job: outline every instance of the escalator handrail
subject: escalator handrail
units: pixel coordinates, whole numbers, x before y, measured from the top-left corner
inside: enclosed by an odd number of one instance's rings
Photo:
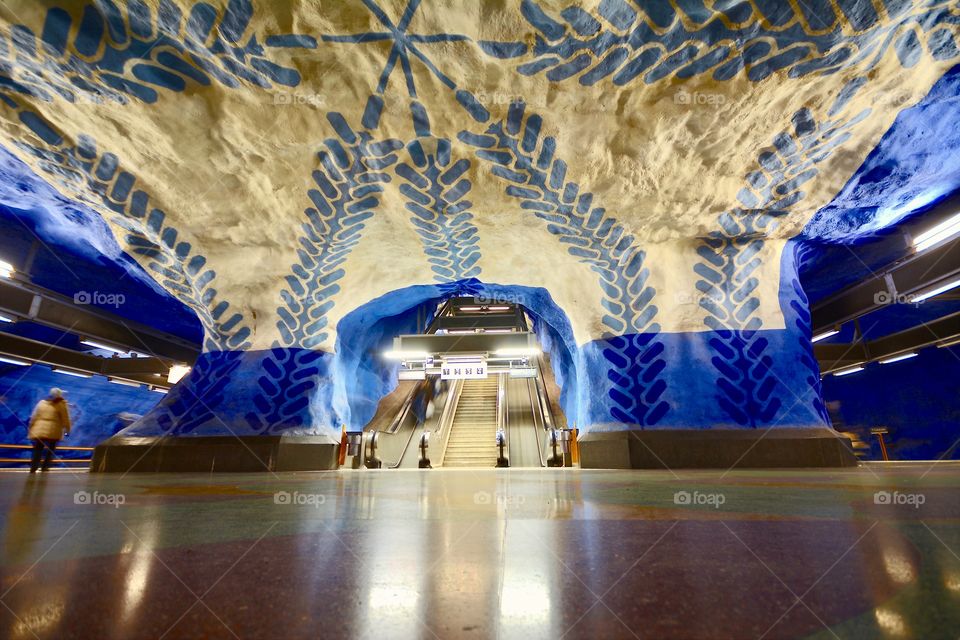
[[[497,417],[496,434],[504,433],[504,453],[503,457],[509,460],[510,440],[509,405],[507,401],[506,380],[507,374],[498,374],[497,399]]]
[[[532,380],[528,379],[527,384],[528,395],[531,406],[531,415],[533,416],[534,428],[536,436],[538,456],[541,468],[547,466],[542,452],[540,426],[544,423],[537,384],[537,378]],[[536,393],[536,399],[533,397]]]
[[[410,412],[410,409],[418,391],[423,387],[422,383],[415,386],[409,395],[395,422],[399,422],[402,427],[402,421],[405,421]],[[412,427],[406,443],[405,443],[395,464],[386,465],[391,469],[396,469],[402,464],[414,435],[418,430],[416,426]],[[392,422],[391,430],[395,424]]]

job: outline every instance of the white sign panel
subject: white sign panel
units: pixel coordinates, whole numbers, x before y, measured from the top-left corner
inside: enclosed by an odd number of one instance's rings
[[[483,379],[487,378],[487,366],[485,360],[479,360],[474,362],[455,362],[442,361],[441,366],[441,379],[447,380],[452,379]]]

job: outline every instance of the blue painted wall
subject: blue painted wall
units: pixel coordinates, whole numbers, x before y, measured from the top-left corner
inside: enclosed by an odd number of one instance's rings
[[[137,389],[110,383],[102,375],[86,379],[67,376],[53,372],[49,367],[38,365],[27,367],[0,364],[0,442],[7,444],[28,444],[27,427],[31,413],[37,402],[47,396],[49,389],[57,387],[65,391],[73,424],[72,434],[61,443],[66,446],[94,446],[128,425],[133,417],[148,413],[163,396],[144,387]],[[63,457],[89,457],[89,452],[62,452]],[[2,457],[17,457],[25,454],[10,455],[7,450]]]
[[[891,459],[901,460],[960,459],[960,366],[960,348],[925,348],[916,358],[887,365],[870,364],[863,372],[841,377],[828,376],[823,380],[824,394],[837,430],[856,431],[863,440],[872,443],[871,459],[881,459],[876,439],[868,434],[871,427],[886,426],[890,432],[886,439]]]

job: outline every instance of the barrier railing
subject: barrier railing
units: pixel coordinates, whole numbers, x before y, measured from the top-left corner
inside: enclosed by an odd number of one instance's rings
[[[91,447],[67,446],[57,446],[51,464],[57,463],[72,464],[90,464],[93,458],[63,458],[56,455],[57,452],[64,451],[86,451],[93,452],[95,448]],[[0,444],[0,450],[32,450],[34,445],[8,444]],[[0,464],[7,463],[16,463],[27,464],[31,463],[31,458],[0,457]]]

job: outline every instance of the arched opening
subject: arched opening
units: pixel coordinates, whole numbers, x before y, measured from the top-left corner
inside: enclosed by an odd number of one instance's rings
[[[510,285],[487,284],[472,279],[451,284],[414,286],[388,293],[356,309],[339,322],[336,352],[331,372],[334,381],[333,408],[349,431],[357,431],[368,428],[378,411],[379,404],[397,389],[401,363],[384,357],[397,336],[425,333],[443,310],[445,302],[465,298],[486,302],[495,308],[519,309],[522,314],[525,328],[534,336],[542,355],[541,361],[549,368],[548,381],[555,393],[554,412],[559,414],[563,423],[573,427],[581,399],[577,397],[578,352],[569,320],[545,289]],[[418,401],[416,407],[422,422],[424,402]],[[424,376],[439,383],[439,376]]]

